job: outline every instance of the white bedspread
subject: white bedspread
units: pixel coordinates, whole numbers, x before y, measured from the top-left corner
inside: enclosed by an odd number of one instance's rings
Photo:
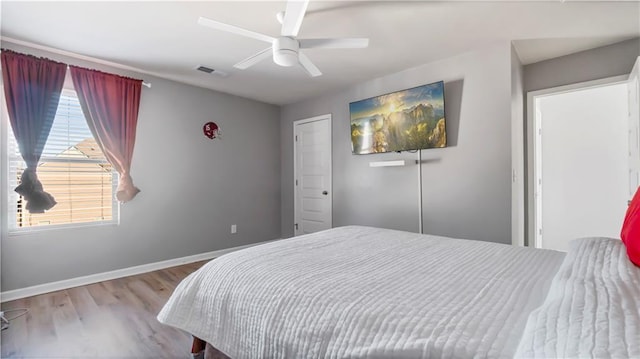
[[[222,256],[213,260],[181,282],[157,318],[162,322],[177,327],[205,340],[234,359],[281,358],[454,358],[513,357],[531,311],[542,304],[551,282],[565,255],[560,252],[523,248],[478,241],[470,241],[373,228],[350,226],[265,244]]]
[[[548,295],[542,307],[532,312],[518,350],[517,357],[540,358],[640,358],[640,268],[636,267],[628,260],[623,243],[619,239],[589,238],[571,241],[569,253],[553,281]]]

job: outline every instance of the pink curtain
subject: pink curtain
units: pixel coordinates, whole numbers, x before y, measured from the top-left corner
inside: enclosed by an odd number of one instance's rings
[[[116,198],[121,202],[127,202],[134,198],[140,190],[134,186],[130,173],[131,163],[135,141],[137,120],[141,91],[142,81],[74,66],[70,66],[71,75],[84,115],[93,134],[106,157],[120,175],[120,179],[116,194]]]
[[[3,81],[10,123],[21,154],[27,166],[21,177],[21,183],[15,190],[27,201],[26,208],[30,213],[41,213],[55,206],[56,202],[53,196],[43,190],[43,187],[37,176],[37,167],[54,120],[64,82],[67,65],[50,60],[18,53],[3,49],[1,56]]]

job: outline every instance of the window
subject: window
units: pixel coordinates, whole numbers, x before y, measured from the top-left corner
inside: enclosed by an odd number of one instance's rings
[[[117,185],[117,173],[107,161],[91,133],[84,117],[75,91],[65,89],[62,94],[53,124],[37,169],[38,177],[46,191],[54,197],[58,204],[44,213],[29,213],[25,208],[26,202],[14,191],[26,166],[19,152],[13,133],[9,131],[8,151],[9,155],[9,197],[9,228],[16,231],[25,228],[63,226],[92,223],[116,223],[118,216],[118,204],[114,198],[115,189]]]

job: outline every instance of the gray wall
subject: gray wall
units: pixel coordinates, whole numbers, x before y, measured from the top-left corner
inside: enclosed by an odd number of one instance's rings
[[[143,88],[132,174],[135,183],[142,191],[134,200],[120,207],[120,225],[45,231],[31,234],[7,235],[6,193],[2,194],[2,229],[1,250],[2,291],[20,288],[226,248],[280,238],[280,174],[279,129],[280,109],[275,106],[148,76],[129,72],[9,44],[3,43],[5,47],[66,62],[139,78],[152,83],[152,89]],[[209,121],[215,121],[222,127],[223,139],[212,141],[202,135],[202,125]],[[230,235],[230,224],[238,224],[238,234]],[[7,119],[2,119],[5,130]]]
[[[511,194],[512,198],[512,232],[513,244],[524,246],[524,219],[525,213],[523,204],[525,187],[524,186],[525,177],[524,162],[524,143],[523,139],[525,134],[524,129],[524,109],[523,86],[523,66],[519,57],[515,49],[512,44],[511,49],[511,113],[512,121],[511,125],[512,137],[522,139],[518,141],[512,141],[512,167],[515,181],[515,185],[513,185]]]
[[[293,121],[327,113],[332,113],[333,159],[333,226],[354,224],[369,225],[418,232],[418,167],[414,165],[391,168],[369,168],[369,161],[404,159],[417,160],[417,153],[351,155],[348,103],[354,101],[441,80],[445,80],[445,94],[448,142],[449,148],[423,150],[423,213],[425,233],[506,243],[511,243],[511,185],[510,181],[511,157],[511,45],[505,41],[475,52],[424,65],[363,83],[311,100],[284,106],[281,120],[282,236],[293,236]]]
[[[590,50],[580,52],[524,66],[524,92],[550,88],[621,75],[629,74],[636,59],[640,54],[640,37],[630,40]]]

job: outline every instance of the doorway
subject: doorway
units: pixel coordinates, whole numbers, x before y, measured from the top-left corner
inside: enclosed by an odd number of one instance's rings
[[[567,251],[569,242],[576,238],[595,236],[618,238],[627,205],[629,183],[628,104],[627,83],[625,77],[541,91],[531,94],[530,106],[533,106],[532,145],[533,161],[530,161],[530,182],[533,192],[533,222],[530,221],[530,245],[539,248]]]
[[[332,172],[331,114],[294,121],[294,236],[306,234],[332,228]]]

